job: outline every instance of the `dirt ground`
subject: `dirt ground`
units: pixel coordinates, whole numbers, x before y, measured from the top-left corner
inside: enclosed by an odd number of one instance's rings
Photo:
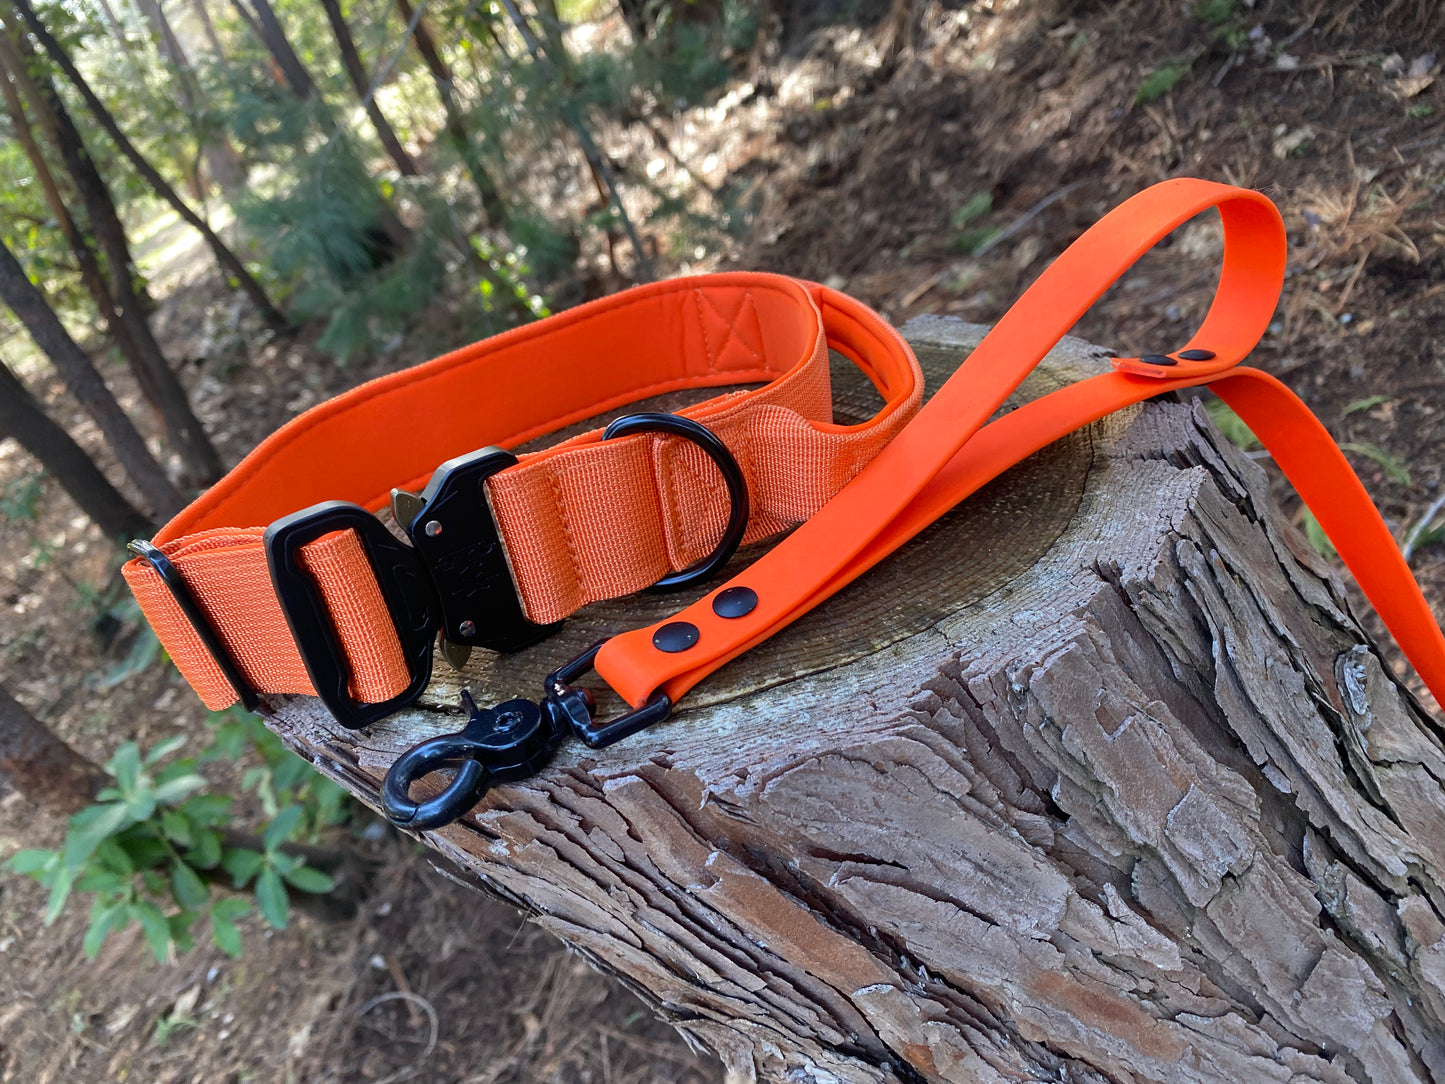
[[[700,256],[656,238],[666,272],[738,265],[811,276],[850,291],[895,321],[934,311],[990,322],[1070,239],[1129,193],[1172,175],[1202,176],[1264,189],[1279,204],[1290,230],[1289,276],[1278,318],[1252,360],[1297,389],[1345,447],[1401,543],[1440,518],[1445,479],[1445,82],[1433,50],[1445,31],[1445,12],[1432,0],[1151,3],[986,2],[900,5],[775,5],[760,47],[719,102],[673,118],[660,184],[690,175],[716,192],[705,199],[751,218],[739,241]],[[114,938],[93,965],[81,956],[82,912],[42,928],[43,892],[28,879],[0,876],[0,1072],[13,1081],[420,1081],[698,1082],[720,1078],[718,1063],[690,1051],[638,1001],[502,906],[443,878],[411,844],[365,822],[351,826],[355,845],[379,864],[371,892],[354,921],[327,924],[304,916],[270,935],[249,919],[242,961],[202,947],[166,966],[154,964],[136,935]],[[107,690],[96,682],[125,653],[128,630],[96,637],[84,595],[114,579],[108,549],[54,485],[47,485],[37,523],[6,523],[0,545],[0,676],[43,720],[99,760],[119,741],[201,730],[204,711],[170,668],[154,666]],[[351,384],[466,342],[467,298],[459,289],[393,348],[342,370],[313,351],[314,335],[269,342],[199,261],[189,274],[158,275],[170,293],[157,324],[224,456],[232,462],[283,420]],[[1167,350],[1182,342],[1209,304],[1220,242],[1217,226],[1188,225],[1093,308],[1078,333],[1131,354]],[[59,840],[64,827],[11,794],[0,801],[0,851]],[[1412,564],[1439,616],[1445,617],[1445,547],[1437,538],[1414,547]],[[615,133],[608,149],[630,171],[651,170],[655,146]],[[0,485],[34,469],[12,444],[0,445]],[[49,388],[55,413],[94,443],[74,404]],[[1281,484],[1279,498],[1300,517],[1299,501]]]

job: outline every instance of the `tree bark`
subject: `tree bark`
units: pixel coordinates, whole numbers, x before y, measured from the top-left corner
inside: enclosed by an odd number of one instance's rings
[[[103,770],[53,734],[0,685],[0,777],[36,805],[63,814],[73,813],[91,803],[106,780]]]
[[[72,393],[95,421],[118,460],[156,513],[167,519],[185,505],[184,499],[171,483],[83,350],[75,343],[7,246],[0,242],[0,299],[14,311],[39,347],[53,363]]]
[[[245,0],[232,0],[235,6],[265,45],[296,98],[304,99],[321,98],[308,72],[291,46],[268,0],[251,0],[254,9],[247,9]]]
[[[235,196],[244,188],[246,180],[245,170],[239,155],[223,130],[208,122],[205,116],[205,101],[199,82],[159,0],[137,0],[137,5],[152,27],[158,50],[169,66],[184,109],[190,118],[212,177],[227,196]]]
[[[0,363],[0,438],[12,437],[36,459],[63,487],[87,517],[111,537],[128,539],[146,536],[154,532],[155,524],[136,508],[114,487],[80,446],[52,419],[8,367]]]
[[[336,41],[347,75],[384,148],[403,176],[415,176],[419,173],[416,164],[402,146],[376,101],[356,46],[342,14],[338,0],[321,0]]]
[[[120,150],[161,199],[170,205],[185,222],[201,234],[227,278],[245,293],[268,326],[279,331],[289,328],[288,321],[269,299],[257,281],[203,219],[192,210],[173,188],[134,146],[121,130],[107,109],[91,89],[65,51],[37,17],[29,0],[11,0],[27,25],[51,58],[81,95],[97,121]]]
[[[192,409],[186,391],[172,371],[150,329],[146,315],[153,306],[141,286],[125,232],[108,187],[97,170],[70,115],[47,77],[32,75],[24,57],[6,32],[0,32],[0,60],[24,93],[60,155],[85,206],[91,228],[108,262],[111,308],[123,332],[118,341],[146,398],[160,413],[172,442],[198,485],[208,485],[223,473],[220,458]]]
[[[414,41],[431,75],[447,119],[446,130],[447,136],[471,177],[487,222],[496,227],[505,227],[509,219],[508,209],[495,179],[482,161],[456,101],[452,74],[436,47],[435,42],[424,20],[415,18],[415,10],[408,0],[396,0],[398,12],[409,27],[415,19]]]
[[[1221,440],[1198,403],[1164,398],[1118,413],[1050,447],[996,481],[859,582],[707,680],[671,719],[600,752],[570,745],[536,777],[493,790],[474,813],[424,841],[647,998],[679,1029],[720,1054],[734,1080],[885,1082],[1423,1082],[1445,1078],[1445,731],[1383,667],[1328,567],[1277,514],[1263,470]],[[421,738],[458,729],[454,696],[463,681],[483,704],[540,690],[545,672],[600,635],[657,621],[691,599],[636,596],[577,614],[555,639],[511,657],[474,655],[464,677],[441,673],[421,706],[356,733],[343,730],[309,697],[277,700],[269,723],[293,746],[367,802],[397,753]],[[982,328],[934,319],[907,328],[933,387],[981,338]],[[1107,367],[1097,350],[1067,339],[1021,390],[1023,399]],[[834,397],[838,421],[857,421],[877,399],[857,379]]]

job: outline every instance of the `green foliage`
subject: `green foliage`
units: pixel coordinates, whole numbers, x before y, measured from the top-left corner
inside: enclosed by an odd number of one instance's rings
[[[1155,70],[1144,79],[1135,94],[1134,99],[1135,104],[1146,104],[1156,101],[1167,94],[1188,74],[1192,67],[1192,60],[1183,60],[1167,64]]]
[[[1221,399],[1212,396],[1206,404],[1206,411],[1223,436],[1242,450],[1249,451],[1262,447],[1260,441],[1241,418]]]
[[[956,233],[950,244],[954,249],[970,254],[976,252],[998,232],[994,227],[975,225],[977,221],[990,213],[994,209],[990,192],[977,192],[950,216],[950,226]]]
[[[44,474],[38,473],[9,480],[0,489],[0,516],[11,522],[36,522],[39,514],[39,504],[44,488]]]
[[[1307,539],[1313,548],[1324,557],[1331,559],[1337,557],[1337,551],[1313,512],[1306,506],[1302,506],[1300,512],[1303,529]]]
[[[212,739],[197,758],[175,756],[188,739],[181,735],[160,743],[144,754],[135,742],[124,742],[104,767],[114,782],[99,793],[96,802],[72,816],[62,850],[23,850],[8,859],[7,869],[33,877],[51,890],[44,921],[52,924],[75,892],[91,896],[90,921],[82,948],[93,959],[110,933],[135,921],[158,961],[193,946],[193,929],[205,918],[214,944],[228,955],[239,956],[243,946],[237,923],[254,905],[269,925],[281,929],[288,921],[291,892],[326,893],[333,887],[329,876],[305,864],[286,844],[314,837],[319,830],[342,819],[347,812],[345,792],[288,751],[255,717],[234,710],[217,714]],[[268,819],[254,847],[237,844],[232,798],[209,792],[207,780],[198,770],[202,762],[241,759],[251,754],[261,762],[244,773],[243,788],[255,792]]]
[[[1402,461],[1386,452],[1374,444],[1358,442],[1345,442],[1340,444],[1341,450],[1364,456],[1380,466],[1387,478],[1399,484],[1409,486],[1412,482],[1410,471]]]
[[[1371,410],[1375,407],[1391,401],[1394,397],[1389,395],[1380,394],[1353,401],[1346,406],[1341,413],[1342,417],[1358,412]]]

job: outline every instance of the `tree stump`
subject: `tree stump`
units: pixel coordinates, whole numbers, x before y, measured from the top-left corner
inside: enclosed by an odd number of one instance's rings
[[[570,744],[537,778],[497,789],[464,821],[424,837],[429,845],[640,994],[683,1033],[720,1055],[734,1080],[1389,1082],[1445,1080],[1445,759],[1441,728],[1391,676],[1350,613],[1340,583],[1271,505],[1265,473],[1221,439],[1198,403],[1166,398],[1117,414],[1041,452],[972,498],[871,574],[693,691],[670,720],[601,752]],[[310,698],[284,700],[268,721],[295,748],[373,807],[383,773],[402,748],[460,725],[456,695],[464,683],[482,704],[539,692],[545,672],[603,634],[661,619],[692,598],[641,596],[589,608],[552,640],[515,657],[476,654],[463,675],[441,668],[423,704],[360,733],[343,730]],[[929,317],[905,328],[935,388],[986,329]],[[1066,340],[1019,393],[1025,398],[1104,367],[1101,350]],[[839,419],[862,417],[870,391],[841,367]]]

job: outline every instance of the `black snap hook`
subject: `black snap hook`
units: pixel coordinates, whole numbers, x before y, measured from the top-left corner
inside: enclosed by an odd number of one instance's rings
[[[664,432],[683,437],[700,447],[722,472],[730,499],[729,518],[721,539],[711,554],[682,570],[667,575],[645,590],[653,592],[671,592],[708,579],[721,569],[736,551],[745,533],[750,513],[750,503],[746,483],[741,470],[728,448],[713,432],[694,420],[671,413],[643,412],[618,418],[605,428],[603,441],[645,431]]]
[[[550,714],[533,701],[518,698],[489,709],[478,709],[467,690],[461,697],[471,716],[462,732],[431,738],[407,750],[391,766],[381,788],[382,808],[390,821],[399,827],[420,831],[436,828],[457,820],[478,803],[492,784],[531,775],[548,762],[561,736]],[[437,796],[418,803],[410,797],[410,785],[431,773],[446,767],[456,767],[455,779]]]

